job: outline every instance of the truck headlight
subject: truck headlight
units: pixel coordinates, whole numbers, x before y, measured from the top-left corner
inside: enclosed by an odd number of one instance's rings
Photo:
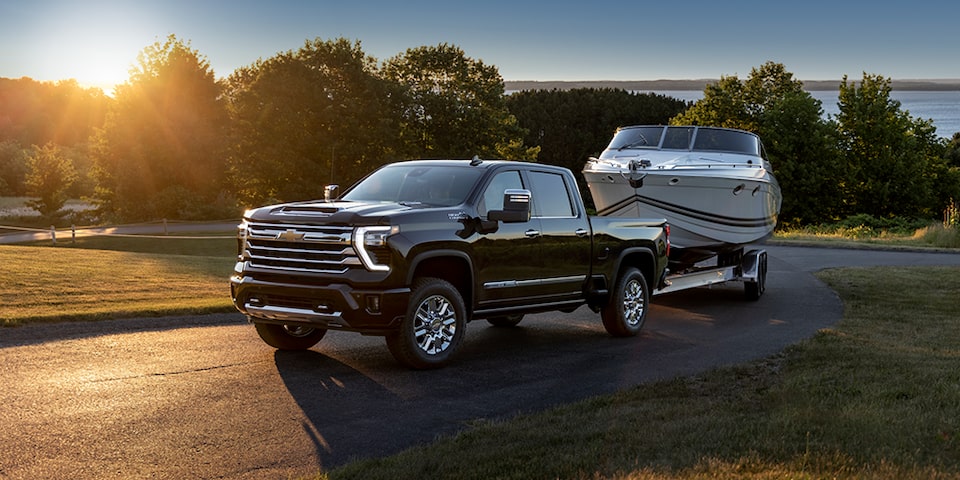
[[[387,245],[387,238],[391,235],[399,233],[399,226],[371,226],[356,228],[353,240],[354,248],[358,254],[365,268],[371,271],[390,271],[389,258],[389,249]]]
[[[238,261],[242,261],[247,245],[248,229],[248,225],[246,221],[244,221],[238,225],[237,230],[237,253]]]

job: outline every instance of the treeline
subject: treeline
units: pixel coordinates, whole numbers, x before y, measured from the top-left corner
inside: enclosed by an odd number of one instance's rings
[[[960,136],[947,143],[935,135],[930,121],[910,118],[890,96],[890,80],[865,74],[858,82],[842,81],[838,118],[824,121],[821,107],[780,64],[768,63],[751,72],[750,78],[724,77],[704,89],[704,98],[692,105],[670,97],[611,88],[532,90],[506,94],[498,70],[448,44],[410,49],[382,62],[363,53],[360,43],[344,39],[308,41],[300,48],[257,61],[217,81],[206,59],[174,35],[144,49],[128,81],[117,87],[112,98],[70,82],[41,83],[26,79],[0,79],[0,195],[38,197],[31,205],[46,215],[57,217],[67,197],[87,197],[97,205],[95,221],[236,218],[242,208],[268,203],[319,198],[326,183],[350,184],[383,163],[410,158],[504,158],[562,165],[578,173],[589,156],[598,155],[620,125],[686,123],[742,128],[761,134],[784,192],[783,223],[797,224],[829,221],[860,213],[883,217],[934,218],[960,194]]]

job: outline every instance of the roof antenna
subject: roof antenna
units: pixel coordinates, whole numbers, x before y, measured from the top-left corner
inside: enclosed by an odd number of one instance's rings
[[[478,155],[475,155],[471,161],[470,164],[472,166],[477,166],[481,164],[482,162]]]

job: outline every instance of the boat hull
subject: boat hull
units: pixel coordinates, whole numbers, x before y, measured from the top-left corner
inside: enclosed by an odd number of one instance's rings
[[[620,169],[597,163],[589,163],[583,172],[599,215],[652,218],[666,218],[671,226],[672,260],[676,263],[691,264],[763,239],[771,234],[776,225],[780,204],[780,189],[774,177],[765,169],[759,166],[751,168],[715,166],[709,168],[659,169],[644,170],[641,175],[630,175]]]

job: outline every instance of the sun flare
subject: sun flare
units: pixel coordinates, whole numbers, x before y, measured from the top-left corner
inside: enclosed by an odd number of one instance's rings
[[[31,60],[35,70],[42,72],[39,76],[41,80],[60,80],[75,79],[81,86],[101,88],[107,95],[112,94],[114,87],[128,80],[131,67],[135,64],[140,51],[157,40],[157,29],[150,26],[150,16],[136,9],[136,4],[96,8],[91,8],[77,4],[66,5],[55,15],[45,18],[37,23],[32,30],[39,40],[35,43]]]
[[[70,78],[76,79],[79,84],[85,87],[93,87],[102,89],[106,94],[112,94],[114,87],[128,80],[130,66],[134,63],[136,53],[130,58],[128,52],[117,52],[94,47],[85,49],[77,49],[70,64],[65,66],[64,71],[69,72]]]

